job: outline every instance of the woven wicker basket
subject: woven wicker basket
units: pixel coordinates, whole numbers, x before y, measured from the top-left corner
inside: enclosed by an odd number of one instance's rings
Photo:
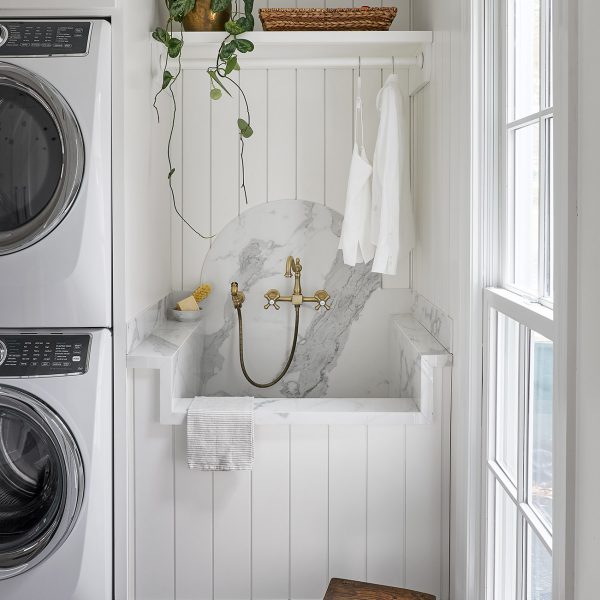
[[[259,15],[265,31],[306,31],[329,30],[344,31],[377,30],[381,31],[389,29],[397,13],[397,7],[372,7],[365,6],[358,8],[316,8],[260,9]]]

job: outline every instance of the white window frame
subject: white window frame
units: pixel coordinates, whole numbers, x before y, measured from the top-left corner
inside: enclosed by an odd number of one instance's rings
[[[484,327],[483,331],[484,405],[485,443],[484,447],[483,502],[486,559],[484,576],[485,598],[494,599],[495,567],[495,483],[499,484],[515,505],[517,514],[516,598],[526,600],[527,567],[526,560],[527,526],[531,529],[551,555],[553,554],[553,538],[551,530],[532,506],[528,497],[529,485],[529,463],[531,424],[530,419],[529,376],[527,358],[529,354],[531,331],[535,331],[554,343],[555,329],[552,310],[538,303],[532,303],[522,296],[504,288],[491,288],[484,289]],[[514,484],[496,460],[496,384],[495,373],[489,366],[497,364],[496,354],[497,346],[497,314],[502,314],[516,322],[519,326],[519,415],[517,469],[517,480]]]
[[[545,69],[540,69],[540,96],[538,110],[508,122],[505,98],[507,98],[509,84],[505,77],[509,69],[505,62],[504,41],[507,32],[501,26],[507,21],[506,6],[508,0],[499,0],[500,7],[497,11],[494,35],[496,39],[494,43],[498,48],[495,59],[498,68],[495,88],[499,101],[495,118],[498,127],[496,138],[501,149],[498,159],[499,182],[501,187],[498,198],[500,209],[500,246],[502,287],[549,308],[553,307],[552,289],[548,292],[545,284],[553,279],[550,275],[551,257],[545,253],[546,239],[549,234],[549,184],[544,153],[542,149],[546,148],[546,125],[549,119],[554,117],[554,105],[546,106],[548,85]],[[538,141],[540,152],[539,177],[539,189],[540,205],[538,229],[538,289],[542,292],[534,294],[524,290],[512,283],[514,264],[511,247],[514,246],[512,204],[506,200],[512,195],[512,173],[509,167],[510,157],[507,157],[509,149],[508,138],[509,133],[537,122],[539,124]],[[551,69],[552,64],[547,53],[547,40],[544,35],[548,12],[553,0],[541,0],[542,8],[541,12],[540,61],[549,62]]]
[[[493,582],[487,580],[490,555],[485,549],[495,543],[489,521],[495,514],[488,510],[489,496],[489,383],[490,347],[490,329],[496,322],[488,317],[494,311],[499,311],[552,341],[554,358],[553,397],[553,511],[552,534],[534,511],[512,489],[521,523],[529,523],[547,549],[552,551],[553,569],[553,600],[566,599],[570,583],[566,574],[572,561],[566,533],[566,524],[569,518],[566,503],[568,424],[560,418],[569,415],[566,402],[573,375],[566,356],[573,343],[567,327],[573,322],[566,312],[570,303],[568,294],[563,287],[573,280],[574,274],[569,274],[567,263],[554,263],[553,275],[555,298],[526,296],[523,291],[506,284],[506,247],[503,242],[506,229],[505,191],[499,184],[506,179],[504,124],[504,84],[498,80],[499,69],[505,73],[503,50],[498,44],[499,26],[503,17],[498,0],[484,0],[482,11],[475,0],[471,5],[478,20],[474,24],[474,53],[479,50],[484,57],[482,61],[473,58],[474,98],[478,107],[473,120],[473,170],[482,174],[474,177],[474,192],[480,196],[477,209],[473,209],[480,229],[479,244],[474,246],[474,254],[479,265],[479,277],[483,287],[481,340],[482,346],[482,445],[481,476],[478,480],[481,492],[480,556],[469,555],[479,564],[479,579],[477,600],[485,598]],[[551,183],[557,193],[569,189],[568,179],[571,168],[564,159],[569,153],[557,145],[571,134],[566,119],[568,94],[562,91],[560,83],[567,80],[569,72],[567,45],[568,38],[557,39],[556,33],[568,9],[561,5],[561,0],[548,0],[553,2],[553,31],[555,59],[552,65],[554,133],[554,179]],[[554,200],[553,228],[555,256],[573,255],[571,235],[573,214],[570,197],[564,195],[562,203]],[[542,108],[533,116],[542,122],[552,111]],[[541,255],[540,268],[549,268],[549,257]],[[526,590],[526,581],[517,581],[523,598]],[[527,438],[527,432],[520,430],[518,436],[522,444]],[[506,480],[496,477],[500,484],[507,490]],[[526,488],[524,479],[520,487],[523,492]],[[525,570],[522,563],[519,570],[524,574]],[[523,560],[523,545],[519,560]],[[521,427],[526,422],[520,417]],[[540,195],[546,191],[540,186]]]

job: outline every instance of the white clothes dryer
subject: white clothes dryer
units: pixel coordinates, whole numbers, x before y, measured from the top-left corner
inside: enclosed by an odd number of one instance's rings
[[[112,596],[112,358],[110,330],[0,331],[0,599],[8,600],[110,600]]]
[[[109,23],[102,20],[68,21],[0,20],[0,327],[111,327],[111,44]]]

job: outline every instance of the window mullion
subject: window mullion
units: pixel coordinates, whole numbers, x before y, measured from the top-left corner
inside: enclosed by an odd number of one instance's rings
[[[527,430],[528,415],[527,410],[528,382],[529,378],[528,367],[528,329],[522,323],[519,328],[519,408],[518,431],[518,448],[517,459],[518,463],[517,492],[518,506],[526,501],[527,453],[527,445],[528,441]],[[517,600],[524,600],[525,596],[526,566],[526,525],[523,514],[518,510],[517,537]]]

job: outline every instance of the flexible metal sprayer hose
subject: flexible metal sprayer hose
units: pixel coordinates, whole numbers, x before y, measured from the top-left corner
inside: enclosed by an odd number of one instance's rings
[[[241,307],[237,307],[239,334],[239,347],[240,363],[243,374],[249,383],[258,388],[265,388],[273,386],[282,379],[287,372],[293,360],[297,342],[299,325],[299,316],[300,306],[295,306],[295,324],[293,341],[291,351],[289,357],[285,366],[281,373],[273,380],[271,382],[262,384],[254,381],[249,375],[246,369],[244,361],[243,338],[243,325]]]

